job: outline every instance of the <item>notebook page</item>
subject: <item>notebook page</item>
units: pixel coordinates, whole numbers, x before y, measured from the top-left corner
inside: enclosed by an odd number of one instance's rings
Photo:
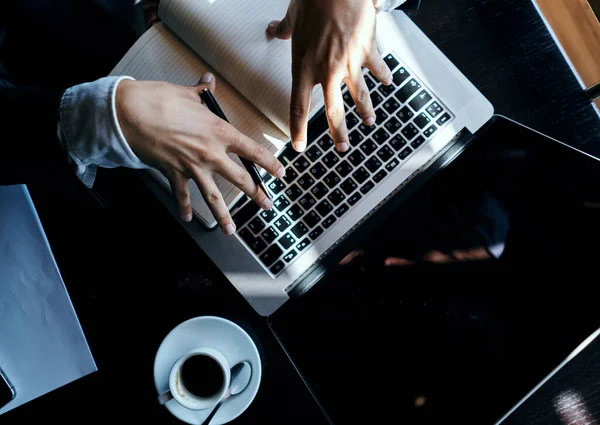
[[[140,80],[154,80],[189,86],[197,84],[202,74],[207,71],[214,73],[217,80],[215,96],[231,124],[243,133],[264,146],[274,154],[278,154],[284,148],[288,138],[242,96],[183,43],[166,27],[161,23],[154,26],[142,35],[112,71],[110,75],[128,75]],[[191,203],[195,214],[209,227],[217,224],[194,182],[190,180]],[[233,205],[242,194],[240,190],[216,173],[214,179],[228,206]],[[168,181],[158,170],[151,170],[168,189]],[[241,166],[238,156],[230,153],[231,158]]]
[[[292,82],[291,65],[291,40],[267,39],[266,28],[270,20],[283,18],[290,0],[162,0],[159,7],[159,15],[170,28],[208,63],[222,75],[241,93],[277,126],[289,135],[289,117]],[[322,89],[318,85],[313,92],[312,109],[313,113],[323,105]]]

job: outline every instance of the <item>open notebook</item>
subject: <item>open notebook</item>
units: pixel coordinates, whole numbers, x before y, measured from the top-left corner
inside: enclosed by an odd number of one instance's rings
[[[206,70],[212,72],[217,78],[216,98],[231,124],[249,137],[268,148],[274,154],[280,153],[289,140],[289,108],[292,84],[291,65],[291,42],[267,38],[266,27],[271,20],[283,18],[290,0],[161,0],[158,13],[163,22],[150,28],[131,48],[113,70],[111,75],[128,75],[140,80],[158,80],[183,85],[195,85]],[[209,228],[217,224],[194,182],[189,182],[194,216]],[[228,206],[233,206],[243,193],[219,175],[215,175],[215,180]],[[313,92],[311,116],[323,106],[322,90],[318,85]],[[169,190],[168,180],[157,170],[151,170],[152,174]],[[241,164],[236,155],[231,154],[232,159]]]

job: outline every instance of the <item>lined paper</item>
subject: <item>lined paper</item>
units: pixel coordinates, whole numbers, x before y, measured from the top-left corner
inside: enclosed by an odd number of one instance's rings
[[[269,21],[284,18],[290,0],[164,0],[160,2],[159,15],[166,25],[171,29],[209,64],[216,69],[242,94],[287,135],[289,135],[289,115],[292,84],[291,63],[291,40],[267,39],[266,30]],[[317,86],[313,92],[312,111],[318,110],[323,104],[321,88]]]
[[[264,146],[274,154],[279,153],[284,147],[289,138],[254,107],[217,73],[160,22],[142,35],[112,71],[110,75],[128,75],[140,80],[166,81],[175,84],[191,86],[196,84],[204,72],[212,72],[216,77],[217,83],[215,96],[228,119],[238,130]],[[190,180],[191,203],[196,216],[209,226],[217,224],[194,182]],[[242,194],[240,190],[216,173],[214,179],[228,206],[233,205]],[[168,181],[158,170],[151,170],[168,189]],[[237,155],[229,154],[232,159],[242,166]]]

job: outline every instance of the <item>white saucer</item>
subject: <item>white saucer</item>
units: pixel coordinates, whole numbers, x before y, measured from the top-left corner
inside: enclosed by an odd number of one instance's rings
[[[252,367],[252,376],[248,387],[240,394],[226,401],[220,408],[211,422],[211,425],[220,425],[231,421],[244,412],[251,403],[258,391],[262,373],[260,356],[254,343],[247,333],[235,323],[222,318],[210,316],[204,316],[187,320],[176,327],[165,337],[156,354],[154,365],[154,379],[157,392],[161,394],[168,390],[168,380],[170,369],[177,359],[192,349],[202,347],[209,347],[220,351],[227,359],[231,367],[244,360],[249,362]],[[166,408],[177,418],[190,424],[199,425],[206,419],[212,409],[197,411],[188,409],[180,405],[176,400],[172,399],[165,404]]]

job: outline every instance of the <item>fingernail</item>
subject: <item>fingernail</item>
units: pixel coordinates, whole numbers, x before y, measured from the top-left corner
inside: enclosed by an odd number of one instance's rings
[[[279,23],[279,21],[271,21],[268,25],[268,30],[270,31],[274,31]]]
[[[370,117],[365,120],[365,125],[369,127],[375,124],[376,119],[374,118],[376,117]]]
[[[192,218],[192,214],[190,213],[188,213],[182,216],[181,217],[183,221],[187,222],[191,222]]]
[[[280,178],[284,177],[285,173],[285,170],[283,166],[281,166],[276,172],[275,177]]]
[[[383,82],[384,85],[389,85],[393,82],[393,78],[391,75],[389,78],[384,81]]]
[[[267,199],[266,197],[262,203],[262,207],[266,210],[270,210],[273,206],[273,204],[272,200],[267,197]]]
[[[347,151],[349,148],[349,144],[346,142],[342,142],[338,144],[337,145],[338,151],[343,152]]]
[[[306,142],[304,141],[298,141],[294,142],[294,149],[298,152],[303,152],[306,148]]]
[[[213,79],[214,78],[213,74],[209,73],[204,73],[206,74],[203,74],[200,80],[201,83],[210,83]]]
[[[227,235],[230,235],[234,233],[235,231],[235,226],[233,223],[229,223],[223,228],[223,232]]]

